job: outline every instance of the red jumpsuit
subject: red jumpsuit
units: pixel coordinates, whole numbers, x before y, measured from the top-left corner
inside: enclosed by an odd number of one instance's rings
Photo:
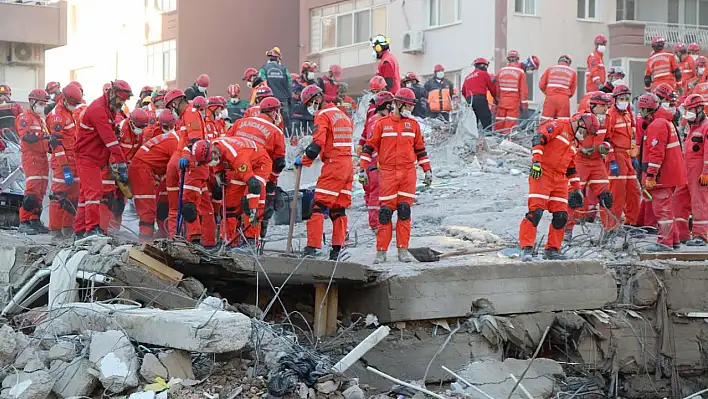
[[[680,243],[678,230],[674,225],[674,215],[672,207],[672,198],[675,188],[687,184],[685,168],[678,135],[674,126],[670,119],[671,115],[667,111],[666,115],[655,113],[646,130],[642,150],[642,179],[645,186],[648,177],[653,177],[656,181],[656,186],[647,190],[653,198],[651,202],[653,210],[658,222],[659,232],[658,243],[671,247]]]
[[[158,194],[157,187],[160,180],[166,173],[168,163],[179,147],[179,136],[174,132],[156,136],[142,145],[130,164],[128,172],[136,210],[139,220],[139,236],[141,240],[149,240],[153,238],[155,222],[157,214],[156,198]]]
[[[684,100],[689,94],[688,83],[696,79],[696,63],[694,59],[689,55],[687,55],[682,58],[684,59],[679,63],[679,67],[681,70],[682,76],[681,83],[680,87],[682,88],[683,92],[679,99],[682,104]]]
[[[351,154],[353,139],[353,123],[346,113],[331,105],[316,113],[314,122],[316,127],[310,147],[315,146],[319,147],[318,155],[324,163],[316,184],[312,214],[307,222],[307,246],[318,249],[322,247],[322,240],[324,228],[324,212],[329,208],[329,215],[333,225],[333,230],[331,243],[333,247],[342,246],[346,236],[348,220],[345,211],[351,204],[353,177],[353,165]],[[311,166],[315,159],[308,157],[306,153],[302,158],[302,165]]]
[[[161,126],[157,122],[158,115],[158,111],[152,103],[143,108],[148,112],[149,118],[149,124],[144,130],[142,135],[142,139],[146,142],[156,136],[162,134]],[[165,112],[164,110],[160,110],[160,112]]]
[[[51,163],[53,173],[51,190],[56,199],[50,201],[49,218],[49,230],[58,231],[64,228],[73,228],[78,206],[79,192],[79,183],[80,179],[77,172],[74,149],[76,138],[77,126],[75,113],[67,109],[61,101],[53,109],[47,117],[47,125],[50,132],[50,146],[53,147]],[[64,171],[65,166],[69,168],[74,178],[74,183],[70,185],[65,184]]]
[[[643,195],[641,199],[639,215],[637,221],[637,226],[646,226],[655,228],[658,226],[656,218],[654,214],[651,199]],[[644,120],[641,116],[637,116],[636,123],[636,130],[635,141],[639,148],[639,154],[641,155],[643,148],[643,143],[645,139],[645,131]],[[660,110],[656,112],[662,111]]]
[[[679,68],[675,55],[662,50],[653,54],[646,62],[645,77],[647,76],[651,78],[651,84],[650,88],[644,88],[653,90],[657,86],[662,83],[667,83],[675,90],[677,86],[681,81],[676,79],[674,74]]]
[[[367,205],[369,226],[372,230],[377,229],[379,225],[378,220],[379,211],[380,207],[379,202],[379,181],[378,158],[378,153],[375,152],[370,155],[366,154],[361,154],[361,158],[366,159],[369,163],[366,173],[368,178],[368,184],[364,186],[364,199]],[[383,118],[382,114],[375,113],[367,118],[359,143],[363,147],[368,139],[372,137],[374,128],[379,120]]]
[[[509,133],[513,127],[517,126],[520,107],[528,105],[528,89],[526,79],[526,73],[515,63],[510,63],[509,65],[500,69],[496,75],[496,81],[498,97],[498,102],[496,116],[496,123],[495,130],[501,130],[502,133]]]
[[[245,110],[243,118],[252,117],[260,117],[260,110],[259,106],[255,105]],[[232,126],[226,134],[227,137],[231,136],[235,136],[235,128],[232,124]],[[276,125],[284,132],[284,123],[281,118],[281,121]],[[271,122],[272,122],[272,119],[266,118]]]
[[[599,90],[605,83],[606,79],[606,72],[603,60],[603,54],[595,50],[586,58],[587,68],[587,72],[585,73],[586,85],[585,91],[587,93]]]
[[[205,132],[207,140],[213,140],[220,137],[224,136],[226,132],[225,125],[223,120],[217,120],[213,119],[209,114],[205,119]]]
[[[398,248],[408,248],[410,239],[411,230],[410,209],[415,198],[416,188],[416,162],[426,172],[431,170],[430,162],[428,158],[423,137],[418,122],[411,118],[400,118],[391,114],[380,119],[374,127],[373,133],[367,142],[362,153],[370,156],[377,151],[380,178],[379,193],[380,206],[379,219],[379,227],[376,245],[377,251],[387,251],[392,237],[392,228],[391,217],[394,209],[397,213],[398,219],[396,225],[396,242]],[[367,170],[370,162],[363,157],[360,160],[360,167]]]
[[[694,238],[701,238],[705,241],[708,241],[708,186],[701,186],[698,179],[702,175],[708,175],[708,147],[706,143],[708,140],[708,118],[704,118],[698,125],[690,125],[690,130],[685,139],[684,146],[687,182],[690,198],[693,221],[692,233]]]
[[[620,111],[614,106],[608,110],[606,117],[606,124],[607,128],[606,139],[612,147],[605,160],[610,182],[609,186],[613,199],[612,213],[616,217],[611,220],[613,228],[617,220],[621,220],[624,213],[624,223],[630,225],[637,225],[640,208],[641,193],[637,177],[637,173],[632,164],[632,158],[630,153],[635,146],[635,121],[630,111]],[[619,173],[616,177],[610,173],[610,161],[617,161],[619,168]]]
[[[394,94],[400,89],[401,75],[399,69],[399,64],[395,56],[391,52],[390,50],[384,50],[381,54],[380,61],[377,68],[377,75],[381,76],[385,79],[387,79],[387,90]],[[392,79],[392,85],[389,86],[388,79]]]
[[[529,177],[528,212],[520,225],[519,239],[521,248],[533,247],[535,243],[538,225],[541,219],[543,210],[547,210],[553,214],[553,220],[549,227],[546,249],[560,249],[562,242],[568,213],[568,196],[569,184],[572,190],[580,190],[580,179],[577,173],[574,161],[577,151],[573,144],[575,140],[570,120],[557,120],[544,123],[539,127],[539,134],[543,136],[546,144],[535,145],[532,150],[532,162],[541,162],[542,174],[538,180]]]
[[[257,117],[251,117],[239,119],[230,129],[228,136],[234,136],[246,138],[254,141],[259,147],[264,149],[273,162],[272,172],[269,181],[276,183],[285,163],[285,156],[286,152],[285,139],[283,132],[278,126],[274,125],[272,119],[266,115],[260,115]]]
[[[23,206],[20,210],[20,222],[28,222],[34,220],[39,220],[42,212],[42,202],[46,193],[49,175],[48,150],[48,144],[45,137],[47,130],[43,117],[29,110],[24,110],[15,121],[15,128],[20,140],[22,166],[25,174],[25,189]]]
[[[115,230],[120,230],[122,222],[122,215],[125,207],[126,199],[123,193],[118,189],[113,179],[107,178],[104,182],[104,191],[108,188],[112,197],[107,208],[103,212],[101,226],[108,224],[109,232]],[[133,132],[127,119],[124,119],[118,123],[119,134],[118,138],[123,154],[128,164],[129,164],[139,149],[143,142],[142,135],[138,135]]]
[[[570,116],[570,99],[575,94],[577,77],[576,71],[566,64],[564,63],[548,68],[543,74],[539,83],[539,87],[546,97],[543,106],[541,118],[546,120],[553,119],[569,120]]]

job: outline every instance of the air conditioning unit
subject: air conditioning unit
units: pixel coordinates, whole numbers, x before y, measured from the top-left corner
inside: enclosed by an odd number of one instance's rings
[[[408,31],[404,32],[402,41],[403,45],[402,52],[404,53],[415,54],[424,53],[424,31]]]
[[[38,44],[20,43],[12,43],[10,51],[9,62],[12,63],[30,65],[38,65],[43,63],[43,46]]]

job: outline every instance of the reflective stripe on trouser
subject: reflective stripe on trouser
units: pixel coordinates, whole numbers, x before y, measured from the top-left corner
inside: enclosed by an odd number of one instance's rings
[[[352,177],[353,163],[349,156],[332,159],[325,162],[315,188],[313,212],[306,224],[307,232],[307,246],[321,248],[324,229],[324,208],[330,209],[330,216],[332,208],[348,208],[351,204],[351,193],[353,182]],[[343,245],[346,235],[348,219],[345,215],[333,221],[333,229],[331,245]]]
[[[609,175],[610,189],[613,199],[612,213],[617,220],[621,220],[624,214],[624,223],[630,225],[637,225],[640,210],[641,192],[636,176],[636,171],[632,165],[631,158],[625,151],[617,151],[607,154],[606,159],[606,165],[609,174],[609,163],[613,160],[617,161],[619,168],[619,175],[615,176]],[[610,220],[614,227],[615,220]]]
[[[179,150],[170,158],[167,169],[165,179],[169,208],[168,218],[167,223],[168,235],[171,239],[176,233],[176,226],[179,201],[179,188],[181,172],[178,165],[181,157]]]
[[[569,119],[570,115],[570,98],[564,95],[552,95],[546,96],[543,105],[542,113],[541,115],[542,119]]]
[[[673,196],[671,196],[672,210],[674,217],[674,227],[678,235],[679,241],[685,241],[691,239],[691,234],[689,230],[689,218],[691,214],[691,206],[692,200],[690,194],[688,185],[683,185],[674,188]]]
[[[49,212],[49,229],[52,231],[58,231],[64,228],[72,227],[73,229],[76,214],[79,209],[73,209],[74,215],[65,208],[77,207],[79,196],[79,180],[75,180],[74,184],[68,185],[64,183],[63,174],[63,169],[60,176],[56,167],[53,171],[53,176],[51,184],[51,190],[57,198],[50,201]],[[71,167],[74,179],[78,179],[78,175],[75,167]],[[63,197],[65,200],[60,201]]]
[[[652,198],[651,205],[657,220],[659,235],[657,242],[670,247],[675,244],[679,244],[678,232],[675,227],[674,218],[672,207],[672,196],[674,191],[674,187],[664,187],[660,188],[655,188],[648,190]]]
[[[82,216],[79,212],[75,221],[75,232],[87,232],[101,226],[101,217],[102,209],[107,209],[107,205],[102,202],[104,192],[103,181],[103,174],[102,167],[95,164],[91,161],[78,156],[76,162],[79,175],[83,177],[79,183],[80,194],[79,197],[79,203],[84,205],[84,211]],[[77,229],[83,226],[82,230]]]
[[[110,176],[108,165],[101,170],[102,185],[103,193],[102,200],[105,206],[101,206],[100,219],[100,227],[105,233],[109,233],[109,228],[114,229],[116,224],[112,223],[114,216],[111,207],[113,204],[108,204],[108,199],[112,198],[114,201],[117,196],[117,187],[115,181]]]
[[[609,179],[602,159],[588,159],[582,156],[576,156],[575,160],[577,172],[583,187],[583,193],[585,198],[589,197],[589,193],[592,193],[597,200],[602,192],[609,191]],[[572,229],[575,225],[578,219],[582,218],[587,215],[590,208],[590,201],[586,200],[582,208],[575,210],[571,210],[565,229]],[[610,215],[611,211],[604,207],[599,207],[602,225],[605,230],[614,225],[609,221],[613,218]]]
[[[38,220],[42,212],[42,204],[48,186],[49,164],[45,154],[22,156],[22,165],[25,172],[25,189],[24,196],[33,195],[37,197],[37,205],[33,210],[29,211],[25,210],[24,207],[20,207],[19,215],[21,222],[26,222],[32,220]]]
[[[708,186],[701,186],[699,182],[699,178],[702,173],[703,165],[703,161],[700,157],[696,162],[694,159],[688,159],[686,163],[687,169],[688,189],[689,189],[691,204],[691,211],[693,219],[692,226],[692,233],[693,237],[699,237],[704,239],[708,239]]]
[[[156,200],[155,176],[150,166],[142,161],[135,161],[129,165],[128,176],[131,186],[135,208],[139,221],[139,236],[141,240],[150,240],[153,238],[157,207]]]
[[[371,229],[375,229],[378,228],[378,216],[380,207],[379,204],[379,169],[367,170],[367,175],[369,180],[369,184],[363,186],[364,190],[364,198],[368,211],[368,222]]]
[[[386,207],[395,212],[398,204],[405,203],[411,207],[415,199],[416,187],[417,180],[415,167],[393,170],[379,170],[379,192],[380,208]],[[396,244],[398,248],[408,248],[410,239],[411,229],[411,219],[405,220],[401,220],[397,214],[396,228]],[[391,241],[393,231],[392,222],[380,225],[376,237],[376,245],[377,251],[387,251]]]
[[[195,168],[195,170],[187,170],[183,193],[183,204],[190,203],[194,203],[197,209],[198,216],[196,220],[192,222],[185,222],[187,233],[187,239],[190,241],[200,238],[203,246],[213,246],[216,242],[216,226],[213,208],[211,201],[211,196],[207,187],[208,167],[204,165]],[[207,172],[204,174],[202,168],[206,168]]]
[[[242,203],[243,197],[246,196],[249,208],[253,207],[257,207],[257,219],[262,216],[265,206],[265,187],[263,181],[266,181],[271,171],[271,167],[266,170],[256,170],[256,175],[262,179],[261,186],[261,194],[258,196],[253,195],[249,197],[247,186],[245,182],[237,181],[231,176],[227,175],[228,185],[226,186],[225,199],[225,228],[226,240],[231,242],[232,247],[237,245],[241,234],[238,230],[241,224],[238,217],[243,215],[243,235],[247,238],[254,239],[260,236],[260,223],[252,225],[249,217],[243,214]]]
[[[498,107],[496,113],[496,119],[495,123],[494,130],[499,131],[499,133],[506,134],[510,133],[511,129],[515,127],[518,123],[519,111],[519,103],[517,106],[509,108],[502,107]]]
[[[642,198],[640,204],[640,210],[639,215],[637,219],[637,226],[647,226],[657,228],[658,224],[653,210],[652,201]]]
[[[528,210],[533,211],[538,209],[542,209],[551,213],[555,212],[568,211],[568,179],[563,175],[551,176],[545,173],[537,180],[529,178]],[[519,239],[521,247],[533,247],[535,244],[537,229],[525,216],[521,222],[520,226]],[[548,240],[545,248],[549,248],[560,249],[563,240],[564,228],[560,229],[554,228],[552,224],[549,224]]]

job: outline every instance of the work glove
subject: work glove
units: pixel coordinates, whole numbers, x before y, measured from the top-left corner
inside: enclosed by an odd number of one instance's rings
[[[573,191],[569,193],[568,198],[568,204],[571,209],[577,209],[582,207],[584,203],[584,198],[582,193],[579,189]]]
[[[181,170],[185,170],[188,168],[189,164],[189,160],[186,158],[180,158],[179,163],[179,167]]]
[[[611,162],[610,160],[609,166],[610,174],[614,176],[619,176],[620,171],[619,170],[619,166],[616,160],[612,160]]]
[[[655,187],[656,186],[656,182],[655,177],[647,177],[644,184],[645,188],[650,189]]]
[[[530,169],[530,177],[535,180],[537,180],[541,177],[542,173],[542,170],[541,163],[537,161],[538,162],[533,162],[533,163]]]
[[[365,185],[369,184],[369,180],[367,175],[364,169],[360,169],[358,173],[358,180],[360,184]]]
[[[598,150],[600,154],[604,156],[605,155],[610,152],[610,148],[609,144],[603,143],[598,146]]]
[[[593,146],[589,147],[584,147],[579,150],[581,154],[588,156],[589,156],[595,151],[595,147]]]
[[[423,181],[424,186],[429,187],[431,186],[433,177],[432,172],[433,171],[429,170],[425,172],[425,175]]]
[[[300,155],[295,159],[294,164],[294,166],[298,168],[301,167],[302,167],[302,156]]]
[[[65,184],[69,185],[73,185],[74,183],[74,178],[69,166],[64,166],[63,170],[64,180]]]
[[[699,182],[701,186],[708,186],[708,175],[704,174],[701,174],[699,177]]]
[[[362,145],[357,145],[356,148],[356,152],[357,156],[360,156],[362,151],[363,147]]]
[[[635,158],[639,155],[639,148],[636,144],[632,143],[629,152],[630,157]]]
[[[128,181],[127,164],[123,162],[119,162],[121,163],[114,163],[110,165],[112,170],[114,171],[117,176],[118,180],[123,183],[127,183]]]
[[[250,226],[254,226],[258,224],[257,215],[257,208],[253,208],[255,209],[249,209],[248,214]]]
[[[640,166],[639,162],[637,158],[632,158],[632,165],[636,172],[640,170]]]

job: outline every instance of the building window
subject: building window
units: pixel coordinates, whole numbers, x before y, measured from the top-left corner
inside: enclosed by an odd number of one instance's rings
[[[451,24],[460,20],[460,0],[428,0],[428,11],[429,15],[428,22],[429,27],[441,26]]]
[[[530,15],[537,15],[537,7],[536,0],[515,0],[515,12],[519,14]]]
[[[708,0],[685,0],[684,9],[684,24],[695,25],[708,26]]]
[[[579,68],[581,67],[577,68],[577,90],[576,88],[577,103],[579,104],[582,98],[584,97],[585,93],[585,76],[586,68]]]
[[[176,56],[176,40],[170,40],[152,44],[146,46],[147,56],[147,74],[154,83],[176,80],[177,57]]]
[[[668,3],[668,7],[667,22],[671,24],[678,24],[679,16],[679,0],[669,0]]]
[[[535,78],[537,74],[536,74],[528,72],[526,74],[526,78],[528,97],[528,101],[530,102],[534,102],[535,100],[535,89],[537,85],[536,86]]]
[[[165,12],[173,11],[177,9],[177,3],[176,5],[177,0],[153,0],[154,2],[154,7],[159,10],[159,11],[164,13]]]
[[[616,5],[616,21],[629,20],[635,20],[635,0],[617,0]]]
[[[377,34],[386,34],[387,22],[386,7],[377,5],[383,2],[379,0],[355,0],[336,4],[311,10],[311,52],[316,52],[368,42],[370,38]]]
[[[577,19],[589,19],[593,20],[597,19],[597,0],[577,0]]]

